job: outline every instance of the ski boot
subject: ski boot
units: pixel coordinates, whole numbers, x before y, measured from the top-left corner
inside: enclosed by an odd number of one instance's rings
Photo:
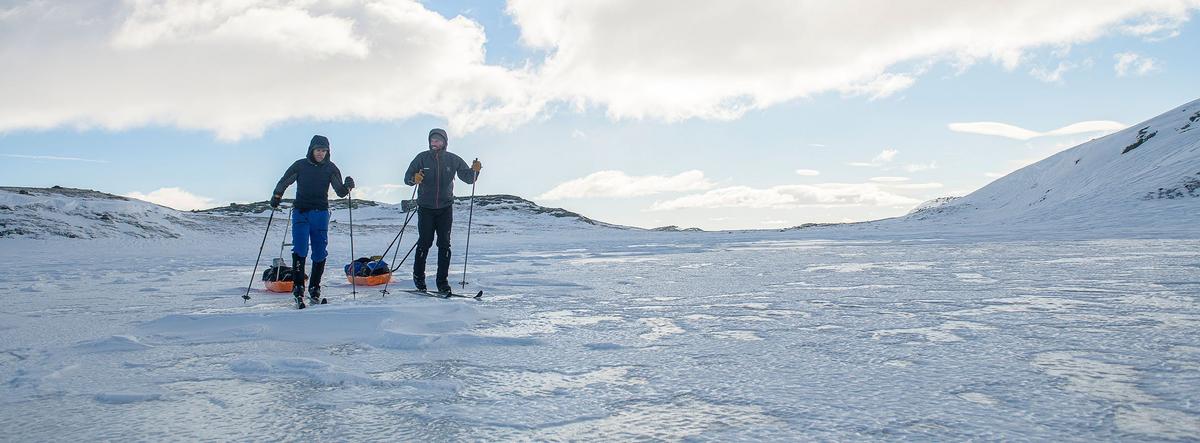
[[[326,304],[328,303],[327,299],[323,298],[321,295],[321,288],[318,286],[314,287],[309,287],[309,304],[313,305],[322,304]]]
[[[293,253],[292,255],[293,263],[292,271],[293,281],[293,288],[292,292],[298,309],[304,309],[306,306],[304,302],[304,288],[305,278],[304,267],[306,258]]]
[[[324,259],[323,261],[313,263],[312,268],[312,274],[309,283],[309,300],[311,305],[323,304],[327,304],[327,300],[321,297],[321,289],[320,284],[326,262]]]
[[[452,295],[452,287],[445,281],[437,281],[437,293],[442,295],[448,297]]]
[[[413,280],[415,288],[418,291],[424,292],[427,291],[427,288],[424,275],[419,275],[413,274]]]
[[[306,306],[304,302],[304,288],[302,285],[298,285],[294,284],[293,290],[292,292],[298,309],[304,309]]]

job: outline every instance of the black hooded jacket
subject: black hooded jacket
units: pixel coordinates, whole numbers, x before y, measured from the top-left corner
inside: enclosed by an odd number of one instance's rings
[[[342,176],[339,169],[331,160],[331,152],[326,154],[324,161],[317,163],[312,152],[318,147],[328,148],[328,141],[324,136],[314,136],[307,153],[306,158],[298,160],[291,165],[277,184],[274,191],[274,195],[282,197],[287,188],[293,183],[297,183],[296,195],[294,206],[296,210],[328,210],[328,190],[331,185],[338,197],[345,197],[350,192],[344,185]]]
[[[454,196],[453,191],[455,176],[467,184],[473,184],[477,178],[475,171],[460,157],[455,154],[448,152],[448,139],[444,130],[435,128],[429,132],[430,139],[436,134],[447,140],[445,148],[436,151],[431,148],[416,155],[406,171],[404,178],[405,183],[411,186],[415,184],[413,178],[417,171],[423,171],[425,180],[418,186],[417,197],[418,206],[425,208],[438,209],[453,206]]]

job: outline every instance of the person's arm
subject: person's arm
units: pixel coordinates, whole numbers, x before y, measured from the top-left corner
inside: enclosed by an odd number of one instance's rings
[[[420,158],[419,153],[410,163],[409,167],[406,171],[404,178],[404,182],[406,185],[413,186],[417,184],[414,180],[414,176],[417,172],[421,170],[419,162]]]
[[[462,159],[459,156],[459,164],[457,168],[457,175],[462,181],[468,184],[473,184],[476,180],[478,176],[478,171],[475,170]]]
[[[273,192],[272,198],[272,202],[281,200],[286,189],[297,180],[299,169],[299,161],[291,165],[285,172],[283,176],[278,182]]]
[[[338,197],[345,197],[349,194],[349,190],[343,182],[343,179],[339,169],[334,164],[330,164],[333,170],[330,175],[330,184]]]

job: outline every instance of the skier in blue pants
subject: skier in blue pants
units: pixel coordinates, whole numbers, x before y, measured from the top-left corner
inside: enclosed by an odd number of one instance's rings
[[[331,186],[339,197],[345,197],[356,184],[349,175],[343,180],[339,169],[330,159],[329,139],[321,135],[314,135],[311,140],[306,157],[295,162],[290,166],[277,184],[270,202],[272,208],[278,208],[286,189],[293,183],[298,184],[292,214],[292,224],[293,294],[300,308],[304,307],[305,262],[311,245],[312,275],[308,283],[310,303],[318,304],[322,301],[320,284],[327,257],[328,227],[330,216],[328,208],[328,190]]]

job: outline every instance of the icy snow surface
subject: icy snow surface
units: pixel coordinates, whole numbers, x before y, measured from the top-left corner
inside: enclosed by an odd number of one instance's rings
[[[397,291],[385,298],[374,288],[360,288],[356,299],[345,280],[326,280],[331,303],[299,311],[290,308],[289,297],[254,290],[247,305],[241,299],[258,239],[253,233],[158,240],[6,240],[0,254],[0,291],[9,303],[0,317],[0,417],[9,440],[26,441],[75,439],[366,440],[395,441],[661,439],[749,440],[1040,439],[1060,441],[1195,439],[1200,429],[1200,242],[1187,239],[1042,241],[935,240],[822,240],[791,233],[660,233],[594,228],[585,235],[473,235],[469,288],[486,289],[484,300],[426,298]],[[383,231],[356,238],[358,245],[386,246],[391,236]],[[333,257],[349,256],[345,232],[334,231]],[[56,277],[56,269],[70,269],[72,277]]]

